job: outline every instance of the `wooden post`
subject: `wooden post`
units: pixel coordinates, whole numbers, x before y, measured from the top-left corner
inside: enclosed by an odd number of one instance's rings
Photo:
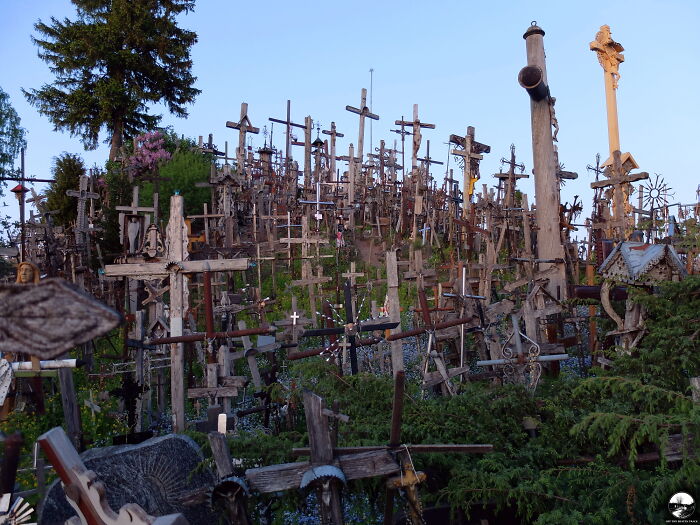
[[[170,345],[171,353],[171,395],[173,426],[174,432],[183,432],[185,428],[185,420],[184,405],[185,401],[184,382],[184,345],[181,341]],[[171,261],[184,261],[187,256],[187,231],[184,219],[184,198],[179,195],[172,195],[170,205],[170,216],[167,228],[167,252]],[[170,335],[174,337],[183,336],[183,320],[184,314],[188,307],[188,290],[182,272],[171,272],[170,279]]]
[[[398,275],[397,254],[395,250],[386,251],[387,287],[387,312],[391,321],[400,323],[400,307],[398,291],[399,284],[398,279]],[[392,369],[395,377],[399,372],[403,373],[405,369],[403,355],[403,343],[398,340],[390,342]],[[401,329],[400,325],[396,328],[392,329],[389,333],[399,333]]]
[[[305,391],[303,395],[304,403],[304,409],[309,436],[311,466],[333,465],[334,449],[328,423],[328,418],[324,412],[324,403],[322,398],[309,391]],[[320,489],[328,492],[319,498],[321,505],[321,522],[336,525],[344,524],[339,488],[336,482],[331,482],[328,489]],[[328,497],[329,501],[323,501]]]
[[[538,228],[537,241],[537,257],[544,260],[557,259],[564,260],[564,252],[561,240],[559,208],[560,204],[559,191],[559,183],[556,172],[558,167],[553,144],[551,114],[543,40],[544,30],[533,24],[522,37],[526,40],[527,60],[528,65],[521,73],[521,79],[525,70],[538,71],[541,76],[540,82],[547,91],[547,95],[538,100],[536,96],[531,96],[531,119],[536,208],[536,220]],[[556,263],[558,268],[557,273],[551,277],[547,289],[552,296],[560,301],[566,299],[566,280],[564,263]],[[541,263],[540,270],[548,268],[551,263]]]

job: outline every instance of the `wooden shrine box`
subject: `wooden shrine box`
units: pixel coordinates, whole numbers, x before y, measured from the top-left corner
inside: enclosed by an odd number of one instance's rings
[[[619,243],[601,265],[599,271],[604,278],[636,285],[654,285],[664,281],[680,281],[687,273],[683,263],[673,247],[665,244],[650,244],[628,241]]]

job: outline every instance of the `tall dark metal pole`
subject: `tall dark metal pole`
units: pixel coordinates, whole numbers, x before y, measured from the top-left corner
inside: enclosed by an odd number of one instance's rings
[[[20,203],[20,262],[24,262],[25,258],[25,229],[24,196],[25,188],[24,190],[25,170],[25,149],[21,148],[21,172],[20,181],[21,191],[17,193]]]

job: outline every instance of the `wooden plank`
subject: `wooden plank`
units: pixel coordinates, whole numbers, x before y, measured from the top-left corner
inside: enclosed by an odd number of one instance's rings
[[[594,182],[590,183],[590,187],[593,189],[601,188],[609,186],[622,184],[634,182],[641,180],[648,179],[650,175],[646,172],[639,172],[641,173],[630,174],[625,176],[619,177],[615,177]]]
[[[502,289],[507,292],[511,292],[518,288],[527,284],[534,280],[539,280],[547,278],[551,275],[557,272],[556,266],[552,266],[542,271],[538,272],[533,275],[532,279],[526,276],[507,284]]]
[[[278,243],[291,244],[325,244],[329,243],[329,240],[325,238],[315,237],[310,237],[306,238],[283,238],[279,239]]]
[[[219,479],[225,478],[233,474],[234,472],[230,451],[228,445],[225,435],[218,432],[210,432],[208,436],[213,458],[214,458]]]
[[[242,271],[248,269],[249,263],[249,258],[238,258],[234,259],[223,259],[191,261],[184,261],[176,263],[180,268],[179,272],[186,273],[201,273],[207,271],[215,272],[222,271]],[[105,275],[114,277],[135,276],[165,277],[170,273],[167,268],[169,261],[162,261],[153,263],[138,263],[107,265],[105,267]]]
[[[200,388],[192,388],[188,389],[187,394],[188,399],[202,398],[235,397],[238,395],[238,387],[202,387]]]
[[[311,468],[311,463],[307,461],[255,468],[246,470],[245,475],[251,489],[264,493],[275,492],[298,488],[304,473]],[[364,451],[357,454],[341,455],[330,463],[340,468],[348,481],[377,476],[390,475],[399,472],[399,466],[386,449]]]
[[[230,387],[243,388],[247,382],[247,377],[243,376],[225,376],[219,378],[219,382],[221,386],[226,387]]]
[[[493,445],[489,444],[410,444],[397,447],[400,450],[407,447],[411,453],[487,453],[493,451]],[[341,463],[354,456],[365,456],[368,452],[384,451],[388,451],[390,447],[384,446],[371,446],[337,447],[334,450]],[[305,448],[293,448],[292,453],[297,456],[308,456],[311,450],[307,447]],[[355,458],[353,461],[359,463]]]

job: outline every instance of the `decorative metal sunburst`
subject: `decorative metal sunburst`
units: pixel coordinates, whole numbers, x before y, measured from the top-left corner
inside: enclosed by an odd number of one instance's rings
[[[659,174],[655,174],[655,177],[652,181],[651,177],[644,186],[644,192],[643,202],[644,206],[653,209],[658,209],[668,204],[668,200],[674,193],[671,188]]]
[[[334,327],[306,330],[301,337],[327,336],[335,337],[340,335],[343,342],[331,341],[329,346],[325,347],[323,353],[328,359],[338,356],[344,348],[349,348],[350,352],[351,369],[353,374],[358,374],[357,349],[366,346],[378,343],[381,339],[373,337],[366,339],[361,339],[362,333],[367,333],[395,328],[400,323],[391,321],[386,317],[359,319],[368,294],[363,296],[356,312],[353,312],[352,287],[347,280],[344,286],[344,300],[343,309],[345,315],[341,315],[333,304],[329,303],[330,312],[323,313],[315,312],[321,317],[333,323]]]

